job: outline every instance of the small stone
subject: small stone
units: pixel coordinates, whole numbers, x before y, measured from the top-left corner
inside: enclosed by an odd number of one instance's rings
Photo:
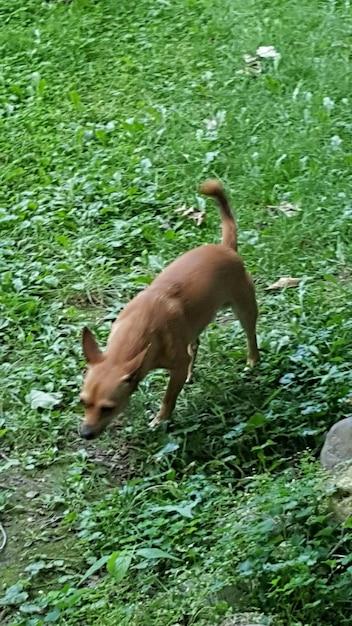
[[[33,499],[39,495],[39,492],[37,491],[28,491],[27,493],[26,491],[25,497],[29,499]]]
[[[324,468],[328,469],[332,469],[340,463],[343,463],[352,460],[352,416],[343,419],[337,422],[332,426],[327,435],[320,456],[320,461]]]

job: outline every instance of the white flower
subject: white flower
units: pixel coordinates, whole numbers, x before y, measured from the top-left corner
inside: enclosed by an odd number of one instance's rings
[[[219,153],[219,151],[217,150],[215,151],[210,151],[205,154],[204,162],[207,164],[215,160]]]
[[[340,147],[342,143],[342,139],[337,135],[333,135],[335,136],[332,136],[330,141],[332,148],[336,149]]]
[[[271,46],[262,46],[258,47],[255,54],[261,58],[272,59],[279,59],[281,55],[280,55],[279,51],[278,53],[274,47],[275,46],[269,45]]]
[[[218,123],[218,125],[221,125],[225,120],[226,115],[226,111],[224,110],[219,110],[216,112],[216,116]]]
[[[213,118],[204,119],[204,123],[206,128],[206,139],[211,140],[217,140],[217,132],[218,128],[222,125],[225,119],[226,115],[226,110],[218,110]]]
[[[213,72],[211,71],[207,71],[202,74],[202,79],[208,82],[212,79],[213,75]]]
[[[152,167],[152,163],[150,159],[148,158],[142,158],[140,162],[140,168],[142,172],[143,173],[145,174],[149,172],[150,168]]]
[[[37,86],[39,85],[40,79],[41,77],[39,72],[33,72],[30,77],[31,77],[33,83]]]
[[[207,130],[213,130],[217,128],[217,122],[216,118],[209,118],[211,119],[207,119],[204,121]]]
[[[334,107],[335,105],[334,101],[329,97],[327,96],[323,98],[323,105],[329,113]]]

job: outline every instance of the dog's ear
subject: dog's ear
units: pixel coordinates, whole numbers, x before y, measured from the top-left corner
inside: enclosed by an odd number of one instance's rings
[[[94,364],[100,362],[102,359],[102,353],[94,336],[92,332],[85,326],[82,333],[82,340],[83,352],[87,362],[90,364]]]
[[[131,384],[137,382],[140,376],[143,365],[148,352],[152,344],[148,344],[148,346],[133,359],[132,359],[128,365],[128,372],[123,376],[122,381]]]

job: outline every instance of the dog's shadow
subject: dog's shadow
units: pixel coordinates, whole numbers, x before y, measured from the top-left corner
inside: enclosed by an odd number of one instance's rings
[[[175,469],[184,467],[190,464],[225,463],[234,467],[247,466],[255,461],[252,450],[253,446],[259,449],[269,438],[261,412],[274,389],[265,386],[260,371],[260,366],[252,371],[244,371],[241,360],[241,368],[237,367],[222,376],[221,385],[218,381],[215,368],[209,372],[209,365],[197,368],[193,384],[186,385],[179,397],[176,408],[170,421],[153,430],[148,428],[147,423],[157,408],[155,404],[156,398],[161,399],[166,379],[165,375],[159,372],[152,376],[134,401],[129,429],[134,448],[146,452],[149,460],[159,465],[172,465]],[[133,421],[135,415],[139,415],[137,421]]]

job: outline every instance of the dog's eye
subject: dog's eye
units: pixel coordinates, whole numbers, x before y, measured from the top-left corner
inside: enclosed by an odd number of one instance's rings
[[[114,407],[106,406],[102,406],[100,410],[100,413],[102,417],[109,417],[112,412]]]

